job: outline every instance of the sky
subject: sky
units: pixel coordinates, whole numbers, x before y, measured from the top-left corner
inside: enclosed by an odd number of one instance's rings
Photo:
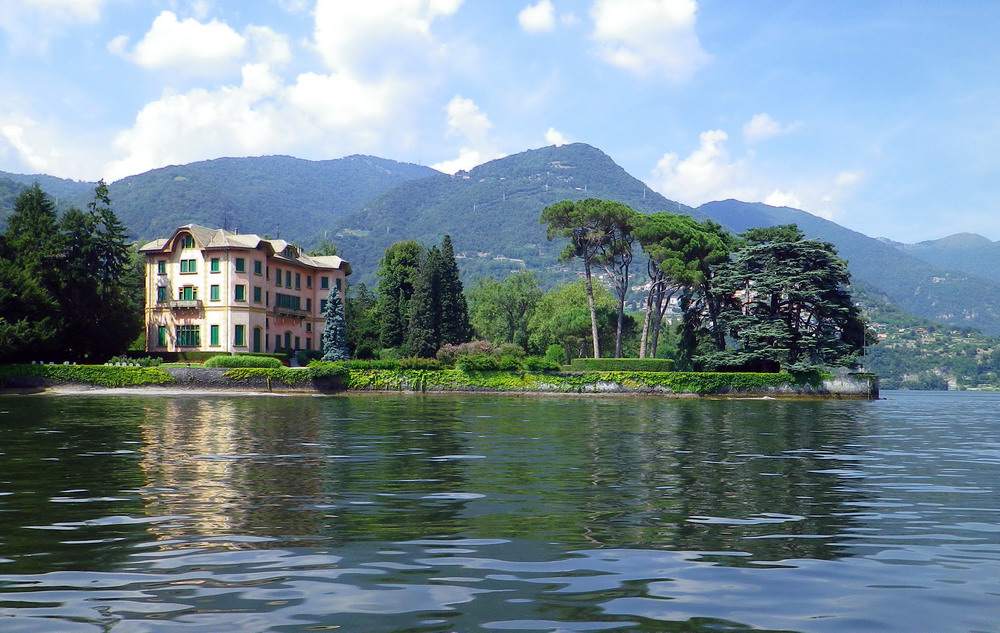
[[[1000,2],[755,0],[151,0],[0,0],[0,171],[110,182],[155,168],[227,156],[289,155],[316,161],[362,153],[430,166],[449,173],[532,148],[577,141],[592,144],[664,196],[692,206],[728,198],[799,208],[874,237],[913,242],[969,231],[1000,241],[1000,40],[993,32],[1000,21]]]

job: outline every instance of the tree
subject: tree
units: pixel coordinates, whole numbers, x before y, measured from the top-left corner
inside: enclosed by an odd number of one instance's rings
[[[330,290],[323,315],[326,320],[321,340],[323,355],[322,360],[328,362],[349,360],[350,356],[347,343],[346,322],[344,307],[338,290],[335,285]]]
[[[598,243],[599,253],[595,261],[605,272],[618,298],[616,320],[615,357],[620,358],[622,354],[622,340],[624,321],[624,304],[629,289],[630,269],[633,258],[634,229],[641,216],[625,204],[609,201],[602,201],[592,210],[605,237]]]
[[[413,356],[429,358],[434,356],[441,345],[441,319],[440,288],[442,268],[442,257],[440,249],[435,246],[428,250],[421,260],[418,273],[414,283],[412,296],[410,302],[410,317],[405,346],[406,353]]]
[[[384,348],[399,347],[405,342],[410,313],[409,305],[421,251],[421,246],[412,240],[392,244],[385,252],[376,274],[378,276],[376,313],[380,324],[380,346]]]
[[[376,312],[376,296],[362,283],[355,286],[349,287],[345,305],[345,316],[347,321],[346,332],[348,348],[353,358],[362,359],[370,359],[376,357],[379,338],[379,324]]]
[[[533,271],[519,271],[500,281],[491,277],[481,278],[470,292],[472,324],[480,336],[494,343],[515,343],[523,348],[528,346],[528,324],[542,295],[539,276]]]
[[[530,349],[542,354],[551,344],[558,344],[565,348],[569,356],[580,357],[587,355],[586,344],[591,337],[588,298],[585,280],[579,280],[547,292],[540,297],[528,325],[528,342]],[[610,291],[605,286],[597,286],[594,290],[595,313],[597,318],[600,344],[611,344],[616,334],[616,302]],[[585,327],[581,332],[581,322]]]
[[[804,368],[828,365],[853,365],[863,348],[866,327],[847,289],[849,278],[846,262],[839,258],[832,244],[808,239],[794,224],[766,229],[752,229],[742,234],[746,244],[736,252],[731,261],[718,266],[715,272],[713,294],[725,298],[725,306],[715,326],[720,331],[716,336],[730,336],[738,344],[733,348],[708,355],[704,360],[707,367],[734,366]]]
[[[43,359],[54,352],[52,343],[57,333],[56,321],[53,316],[56,306],[54,299],[29,272],[9,260],[0,259],[0,363],[22,362]]]
[[[701,223],[685,215],[666,213],[659,213],[640,217],[633,232],[647,254],[647,272],[649,276],[649,288],[646,299],[646,312],[640,342],[639,357],[645,358],[648,351],[654,356],[657,348],[661,323],[670,300],[678,291],[696,286],[704,280],[711,264],[721,261],[729,252],[728,240],[718,225]]]
[[[559,257],[561,261],[568,261],[579,258],[583,264],[590,317],[594,358],[600,358],[600,348],[597,316],[592,279],[592,268],[597,258],[601,255],[603,243],[607,238],[604,228],[600,221],[600,207],[605,201],[594,199],[588,199],[578,202],[567,200],[559,202],[543,209],[539,222],[547,225],[546,234],[549,240],[561,237],[568,239],[568,244]]]
[[[443,239],[440,255],[440,265],[438,290],[439,296],[438,302],[440,313],[439,327],[441,344],[459,344],[471,340],[472,329],[470,323],[469,312],[450,236],[446,234]]]

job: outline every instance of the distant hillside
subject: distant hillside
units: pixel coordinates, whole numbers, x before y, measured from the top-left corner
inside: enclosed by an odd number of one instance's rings
[[[113,208],[135,237],[144,240],[167,235],[178,226],[193,222],[212,227],[223,227],[301,242],[314,242],[323,236],[316,232],[371,198],[405,181],[440,173],[431,168],[374,157],[357,155],[334,160],[312,161],[284,156],[218,159],[162,168],[116,181],[108,186]],[[62,180],[46,176],[6,175],[11,179],[28,185],[37,180],[51,196],[82,208],[91,200],[94,184]],[[10,207],[2,206],[4,198],[0,197],[0,213],[6,214]]]
[[[796,223],[807,235],[834,243],[841,256],[848,261],[852,276],[881,290],[901,309],[912,314],[943,323],[976,328],[994,335],[1000,334],[1000,283],[957,270],[949,270],[927,262],[884,242],[845,228],[829,221],[795,209],[728,200],[701,205],[698,210],[739,233],[751,227]]]
[[[893,243],[893,245],[908,254],[939,267],[961,271],[974,275],[996,280],[1000,278],[1000,242],[994,242],[980,235],[968,233],[959,233],[944,238],[912,244]]]
[[[439,243],[444,234],[451,235],[457,251],[467,255],[459,263],[467,276],[490,274],[503,276],[523,266],[552,274],[556,259],[562,245],[548,242],[539,218],[542,208],[562,200],[577,200],[591,197],[617,200],[643,212],[680,212],[703,218],[696,210],[664,198],[627,173],[602,151],[585,144],[578,143],[531,150],[493,161],[453,176],[439,175],[402,184],[371,200],[358,210],[339,218],[331,227],[344,257],[351,262],[356,274],[353,280],[371,282],[379,259],[387,246],[399,240],[412,239],[428,244]]]

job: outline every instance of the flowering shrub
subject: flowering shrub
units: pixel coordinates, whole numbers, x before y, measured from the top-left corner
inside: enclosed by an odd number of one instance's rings
[[[451,344],[446,344],[439,349],[436,355],[437,360],[444,366],[454,366],[460,356],[465,356],[494,355],[494,349],[491,342],[480,340],[455,345]]]

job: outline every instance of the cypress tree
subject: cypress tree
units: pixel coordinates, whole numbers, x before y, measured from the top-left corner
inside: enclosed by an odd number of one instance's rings
[[[415,241],[409,240],[391,245],[386,251],[375,274],[379,277],[375,313],[379,322],[381,347],[386,348],[398,347],[406,342],[406,334],[410,313],[409,304],[417,271],[421,248]]]
[[[472,332],[467,304],[450,236],[445,234],[441,250],[440,287],[439,295],[440,317],[440,344],[458,344],[471,340]]]
[[[441,345],[441,315],[440,290],[442,263],[441,251],[435,246],[430,249],[422,260],[413,287],[413,294],[410,300],[410,317],[405,348],[408,355],[429,358],[434,356]]]
[[[326,321],[321,341],[323,355],[322,360],[328,362],[341,361],[350,359],[347,343],[346,322],[343,303],[341,302],[340,293],[334,284],[330,291],[323,315]]]

